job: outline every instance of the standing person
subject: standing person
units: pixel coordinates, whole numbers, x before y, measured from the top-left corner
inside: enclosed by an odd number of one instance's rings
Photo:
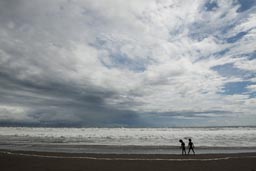
[[[189,139],[188,148],[189,148],[188,153],[189,155],[190,151],[191,150],[192,150],[194,155],[195,155],[194,149],[194,145],[191,139]]]
[[[179,142],[181,143],[181,147],[180,147],[182,150],[182,155],[185,155],[183,154],[187,155],[186,154],[185,144],[180,138]]]

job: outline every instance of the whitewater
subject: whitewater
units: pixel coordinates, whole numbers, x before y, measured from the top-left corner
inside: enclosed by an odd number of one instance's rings
[[[0,127],[0,149],[17,150],[49,151],[64,152],[108,153],[150,153],[169,154],[167,153],[177,154],[180,152],[179,147],[179,139],[183,139],[187,145],[189,137],[193,140],[197,153],[246,152],[256,152],[256,127],[223,127],[201,128],[42,128],[20,127]]]

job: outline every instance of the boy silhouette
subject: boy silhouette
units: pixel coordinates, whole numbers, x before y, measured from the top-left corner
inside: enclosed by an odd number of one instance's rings
[[[183,154],[187,155],[186,154],[185,144],[180,138],[179,142],[181,143],[181,147],[180,147],[182,150],[182,155],[185,155]]]
[[[192,150],[194,155],[195,155],[194,149],[194,145],[191,139],[189,139],[188,148],[189,148],[188,155],[190,152],[190,150]]]

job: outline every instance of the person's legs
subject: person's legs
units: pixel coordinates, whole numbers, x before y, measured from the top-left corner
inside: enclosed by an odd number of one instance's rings
[[[182,150],[182,154],[183,156],[185,152],[183,148]]]
[[[195,155],[194,149],[192,147],[193,154]]]

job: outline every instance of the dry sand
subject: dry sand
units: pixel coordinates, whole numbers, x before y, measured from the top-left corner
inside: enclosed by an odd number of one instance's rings
[[[256,171],[256,153],[230,154],[205,154],[192,156],[170,155],[131,155],[125,154],[121,155],[107,154],[83,154],[36,152],[14,151],[0,151],[0,165],[1,171]]]

